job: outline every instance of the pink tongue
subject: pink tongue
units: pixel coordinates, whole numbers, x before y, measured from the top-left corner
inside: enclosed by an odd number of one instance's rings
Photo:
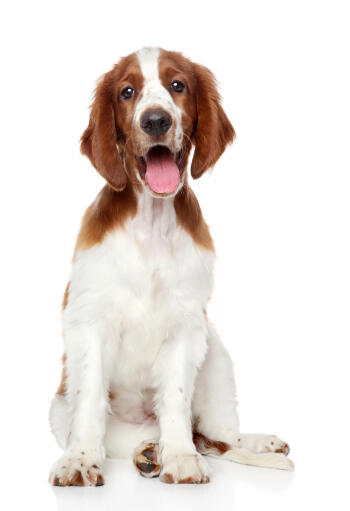
[[[179,184],[180,178],[179,170],[170,152],[166,150],[158,152],[152,152],[152,149],[146,159],[146,163],[147,167],[146,172],[146,180],[153,191],[157,193],[171,193],[175,191]]]

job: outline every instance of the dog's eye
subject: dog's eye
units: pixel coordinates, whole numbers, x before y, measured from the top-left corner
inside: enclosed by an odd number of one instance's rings
[[[184,91],[185,87],[185,86],[181,81],[177,80],[176,80],[171,83],[171,86],[175,92],[180,93]]]
[[[129,99],[134,93],[134,89],[131,87],[127,87],[123,89],[121,93],[121,97],[124,99]]]

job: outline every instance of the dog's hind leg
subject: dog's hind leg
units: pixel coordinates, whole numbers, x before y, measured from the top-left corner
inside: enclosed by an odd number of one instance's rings
[[[194,442],[197,449],[200,453],[245,464],[289,470],[293,470],[293,462],[287,458],[289,447],[284,441],[273,435],[249,434],[242,434],[239,430],[239,424],[235,394],[235,385],[232,364],[228,353],[222,344],[213,326],[209,323],[208,350],[205,361],[200,369],[196,383],[196,387],[192,407],[194,422]]]
[[[213,457],[242,464],[292,471],[295,468],[293,462],[281,451],[275,451],[255,452],[251,449],[247,449],[246,447],[238,447],[228,443],[210,439],[198,433],[194,433],[194,442],[199,453]],[[250,437],[259,436],[257,437],[271,438],[267,435],[247,435]],[[241,435],[241,441],[244,440],[245,435]],[[275,437],[276,441],[280,441]]]
[[[208,323],[208,348],[205,359],[199,370],[195,385],[195,389],[192,404],[192,412],[194,424],[194,429],[208,438],[228,442],[232,441],[232,433],[239,433],[239,420],[237,411],[236,390],[232,362],[228,353],[218,336],[212,324]],[[216,437],[219,433],[220,437]]]

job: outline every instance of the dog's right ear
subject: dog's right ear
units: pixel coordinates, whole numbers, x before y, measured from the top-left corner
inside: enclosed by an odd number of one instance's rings
[[[113,99],[112,87],[114,79],[111,71],[103,76],[96,89],[93,103],[91,109],[89,124],[81,138],[81,152],[88,157],[93,165],[115,191],[122,191],[125,187],[127,183],[127,179],[122,160],[119,154],[117,146],[117,132]]]

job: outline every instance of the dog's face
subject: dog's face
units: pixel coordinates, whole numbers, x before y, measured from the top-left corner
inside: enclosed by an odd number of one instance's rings
[[[101,174],[114,189],[120,191],[124,189],[128,180],[136,186],[143,186],[151,194],[158,197],[175,195],[184,182],[188,157],[192,144],[196,146],[191,167],[192,177],[198,178],[217,161],[227,145],[234,139],[234,131],[222,108],[213,75],[208,69],[193,63],[178,53],[165,51],[157,48],[144,48],[138,52],[122,59],[111,71],[104,76],[97,87],[89,124],[82,137],[81,148]]]

